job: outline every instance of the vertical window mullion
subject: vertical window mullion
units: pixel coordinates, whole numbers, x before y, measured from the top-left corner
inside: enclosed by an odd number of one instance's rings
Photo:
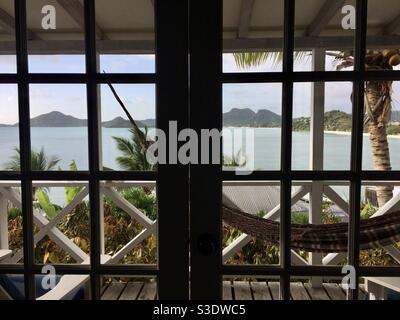
[[[359,281],[358,277],[360,248],[359,244],[360,222],[361,181],[362,171],[362,156],[363,134],[364,104],[364,77],[357,77],[353,85],[353,115],[352,124],[353,128],[351,142],[351,169],[353,178],[350,185],[350,215],[349,224],[348,257],[348,263],[356,269],[355,289],[347,292],[348,299],[354,300],[358,300],[358,287]],[[366,38],[367,18],[367,0],[357,0],[356,15],[355,50],[355,65],[354,67],[356,74],[364,75],[365,67]]]
[[[27,38],[26,0],[15,0],[15,23],[17,66],[17,72],[19,79],[18,87],[19,121],[20,154],[21,180],[21,198],[23,221],[23,238],[24,268],[25,298],[29,300],[35,299],[35,290],[33,269],[34,265],[33,217],[32,196],[31,163],[30,117],[29,98],[28,67]]]
[[[281,265],[283,269],[283,273],[280,279],[280,291],[281,299],[289,300],[290,296],[290,277],[291,255],[291,174],[292,133],[293,95],[293,81],[291,75],[283,82],[283,94],[282,101],[283,105],[282,112],[282,134],[281,163],[282,176],[281,185],[281,210],[280,239]],[[294,0],[285,0],[284,7],[284,33],[283,56],[283,72],[289,75],[293,74],[294,36],[295,4]]]
[[[100,148],[99,143],[99,117],[97,93],[97,84],[96,80],[97,68],[96,43],[95,20],[95,4],[94,0],[85,0],[84,4],[85,24],[85,48],[87,85],[87,103],[89,150],[89,190],[90,212],[90,243],[91,247],[90,254],[91,276],[91,295],[93,300],[100,300],[100,250],[101,245],[100,238],[101,233],[100,214],[100,201],[99,170],[100,161],[99,152]]]

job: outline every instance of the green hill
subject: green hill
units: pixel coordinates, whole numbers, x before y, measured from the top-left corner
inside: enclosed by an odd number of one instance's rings
[[[324,130],[331,131],[351,131],[352,121],[351,115],[339,110],[335,110],[333,111],[329,111],[325,113],[324,118]],[[310,131],[310,117],[302,117],[294,119],[293,124],[293,131]]]

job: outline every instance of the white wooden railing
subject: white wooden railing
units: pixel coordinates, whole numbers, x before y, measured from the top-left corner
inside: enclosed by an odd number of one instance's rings
[[[70,254],[77,263],[84,263],[89,257],[85,252],[57,228],[58,223],[88,196],[88,185],[84,182],[70,181],[42,182],[34,182],[33,187],[81,187],[82,189],[70,203],[57,214],[52,220],[48,220],[40,209],[33,210],[34,221],[40,230],[34,235],[34,245],[46,236],[53,240],[58,246]],[[155,187],[155,182],[142,181],[130,182],[110,182],[101,182],[100,190],[103,195],[109,197],[117,206],[128,214],[143,227],[142,231],[111,256],[107,263],[118,263],[129,252],[151,235],[157,233],[157,221],[151,219],[119,194],[116,188],[145,186],[150,187]],[[0,182],[0,250],[9,250],[7,209],[9,201],[15,207],[21,208],[21,198],[17,189],[21,185],[17,182],[7,182]],[[334,181],[321,181],[323,197],[332,201],[348,216],[349,204],[331,187],[336,186],[348,186],[348,182]],[[306,265],[318,263],[325,265],[336,265],[347,255],[343,253],[330,253],[324,257],[320,256],[320,261],[311,258],[307,261],[292,249],[292,262],[297,265]],[[294,191],[291,198],[292,206],[309,195],[310,202],[312,202],[312,192],[316,182],[308,181],[297,181],[293,183]],[[223,251],[223,259],[225,263],[251,241],[251,236],[242,234],[226,247]],[[224,186],[280,186],[278,181],[231,181],[224,182]],[[372,216],[379,216],[400,209],[400,192],[382,207]],[[2,260],[2,263],[16,263],[23,257],[22,249],[13,252],[11,256]],[[263,218],[279,221],[280,215],[280,205],[278,205],[267,213]],[[388,253],[400,264],[400,250],[391,245],[384,248]],[[372,182],[364,181],[363,186],[392,185],[400,185],[400,182]],[[314,214],[322,215],[321,209],[314,212],[310,212],[310,216]]]
[[[85,253],[82,249],[60,231],[57,226],[67,214],[71,213],[76,206],[83,201],[88,194],[88,186],[86,182],[65,181],[55,182],[34,182],[32,187],[81,187],[82,189],[68,205],[64,208],[52,219],[48,220],[40,209],[33,209],[33,215],[35,224],[39,227],[39,231],[34,235],[34,246],[44,237],[47,236],[61,248],[71,255],[72,258],[78,263],[82,263],[89,259],[89,255]],[[103,182],[100,189],[102,194],[111,198],[114,203],[128,214],[143,227],[141,232],[112,256],[106,263],[117,263],[131,250],[152,234],[157,232],[157,221],[153,221],[137,208],[121,196],[114,188],[119,187],[146,186],[155,186],[155,182]],[[0,249],[9,250],[8,231],[7,202],[10,202],[14,206],[21,209],[21,198],[17,190],[21,185],[17,182],[0,182]],[[23,256],[23,249],[15,251],[11,257],[2,261],[4,263],[17,263]],[[103,223],[103,218],[100,222]],[[102,248],[103,253],[105,248]]]

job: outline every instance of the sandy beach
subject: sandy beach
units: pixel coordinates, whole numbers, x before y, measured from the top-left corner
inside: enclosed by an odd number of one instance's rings
[[[324,131],[324,133],[331,134],[339,135],[343,135],[350,136],[351,134],[351,132],[349,131]],[[388,135],[388,138],[399,139],[400,139],[400,135]],[[369,133],[363,133],[363,136],[369,136]]]

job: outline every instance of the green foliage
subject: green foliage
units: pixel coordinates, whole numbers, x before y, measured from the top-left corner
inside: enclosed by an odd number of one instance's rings
[[[376,211],[377,210],[369,200],[366,201],[366,202],[361,205],[361,211],[360,213],[361,219],[367,219],[371,217]]]
[[[53,170],[57,165],[61,161],[55,156],[48,157],[45,152],[43,146],[39,152],[32,150],[31,153],[31,166],[33,171],[46,171]],[[6,170],[16,171],[20,171],[21,168],[20,163],[20,152],[19,148],[14,148],[15,153],[11,157],[9,162],[5,165]]]
[[[151,219],[154,220],[157,218],[156,205],[156,198],[154,194],[147,192],[142,188],[134,187],[126,188],[119,190],[120,195],[131,203],[137,208],[138,208],[144,213]],[[122,210],[109,198],[106,196],[104,202],[111,207],[116,218],[124,218],[127,222],[130,218],[130,216]]]
[[[51,203],[48,195],[47,192],[46,192],[42,190],[38,190],[36,194],[40,207],[45,213],[48,219],[52,219],[56,216],[59,211],[59,210],[56,206]]]
[[[309,131],[310,129],[310,117],[301,117],[293,120],[293,131]]]
[[[244,167],[246,164],[246,160],[242,160],[241,157],[241,151],[239,150],[236,154],[231,157],[226,155],[223,156],[223,166],[228,167]]]
[[[387,134],[390,135],[396,135],[400,134],[400,125],[388,125],[386,129]]]
[[[123,154],[117,157],[116,160],[121,169],[132,171],[149,171],[153,170],[153,166],[147,161],[146,154],[147,150],[142,146],[140,138],[138,134],[134,129],[130,129],[131,134],[131,138],[117,137],[112,137],[116,141],[118,150]],[[146,126],[144,134],[147,140],[148,132],[147,127]]]
[[[335,110],[324,113],[324,130],[331,131],[351,131],[352,126],[352,122],[351,115],[339,110]],[[310,117],[301,117],[294,119],[293,124],[293,131],[310,131]]]
[[[22,216],[22,212],[19,208],[15,207],[13,207],[8,209],[8,220],[13,220],[17,218],[18,217]]]
[[[292,224],[307,224],[309,223],[309,219],[307,214],[302,212],[292,212],[291,219]]]
[[[274,65],[279,64],[283,59],[283,52],[243,52],[239,53],[235,53],[233,54],[236,65],[240,68],[243,69],[250,67],[256,67],[261,65],[270,59]],[[299,61],[308,59],[311,56],[306,52],[295,51],[294,55],[295,61]]]
[[[82,191],[83,187],[65,187],[64,190],[65,190],[66,198],[66,204],[68,205],[79,193],[80,192]],[[72,171],[77,171],[77,166],[75,162],[73,160],[69,166],[69,170]]]

